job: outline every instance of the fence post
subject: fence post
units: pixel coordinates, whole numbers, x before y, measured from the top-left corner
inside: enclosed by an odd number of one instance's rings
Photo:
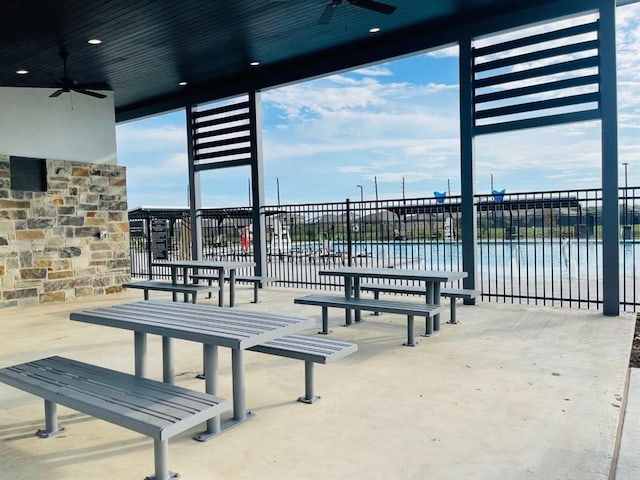
[[[347,197],[346,202],[347,224],[347,256],[348,266],[352,266],[352,243],[351,232],[351,210],[350,201]]]
[[[151,232],[152,232],[151,225],[151,221],[149,212],[146,212],[146,219],[147,233],[146,237],[147,243],[146,241],[147,264],[148,270],[149,280],[153,280],[152,261],[152,252],[151,247],[152,243]]]

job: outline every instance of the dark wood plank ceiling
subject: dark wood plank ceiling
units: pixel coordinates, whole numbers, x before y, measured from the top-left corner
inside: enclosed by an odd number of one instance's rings
[[[451,31],[473,21],[487,19],[502,13],[567,3],[560,0],[384,0],[398,8],[392,15],[385,15],[345,2],[336,6],[329,24],[318,23],[328,0],[54,0],[1,0],[0,5],[0,86],[53,88],[62,74],[61,48],[69,52],[68,75],[79,83],[105,82],[114,91],[117,119],[124,120],[177,107],[190,102],[200,102],[245,92],[250,88],[266,88],[423,49],[452,41]],[[91,38],[100,38],[104,43],[96,46],[86,43]],[[380,33],[372,35],[368,29],[375,26],[382,28]],[[29,75],[17,75],[17,69],[28,69]],[[178,87],[179,81],[188,81],[188,87]],[[249,65],[253,60],[261,62],[256,68]]]

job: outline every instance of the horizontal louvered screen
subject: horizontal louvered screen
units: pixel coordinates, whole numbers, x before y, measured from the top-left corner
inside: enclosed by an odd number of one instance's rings
[[[473,49],[473,81],[474,131],[476,135],[573,122],[600,119],[599,22],[595,20],[569,27],[556,29],[511,40],[498,42]]]
[[[224,105],[193,112],[192,117],[193,124],[194,162],[196,171],[217,168],[245,165],[250,165],[252,148],[251,141],[251,113],[249,100],[245,98]]]

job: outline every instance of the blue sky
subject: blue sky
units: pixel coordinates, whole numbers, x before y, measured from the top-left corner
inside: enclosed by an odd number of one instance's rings
[[[432,196],[434,191],[445,191],[450,183],[451,194],[460,193],[457,49],[450,48],[413,56],[268,91],[262,93],[266,204],[277,204],[277,180],[280,185],[281,203],[298,203],[342,201],[346,198],[359,199],[362,184],[364,199],[375,199],[375,180],[379,198],[401,198],[403,181],[407,198]],[[600,187],[600,122],[589,122],[476,137],[477,193],[490,193],[492,175],[494,188],[509,192]],[[129,208],[141,206],[186,206],[188,184],[184,111],[179,111],[117,126],[118,163],[127,167]],[[640,186],[640,4],[617,8],[619,141],[619,162],[628,162],[628,184]],[[244,206],[249,202],[249,168],[239,168],[204,172],[202,176],[203,205],[209,207]],[[620,185],[624,185],[624,168],[620,166]]]

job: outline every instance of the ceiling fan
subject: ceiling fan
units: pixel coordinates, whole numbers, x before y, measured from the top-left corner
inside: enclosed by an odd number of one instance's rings
[[[63,93],[67,93],[71,91],[90,96],[101,99],[107,98],[104,94],[88,90],[88,88],[108,89],[108,86],[101,84],[78,84],[72,79],[67,76],[67,60],[69,55],[66,50],[60,50],[60,56],[63,60],[64,70],[63,77],[55,84],[60,88],[54,92],[48,97],[53,98],[60,96]]]
[[[332,17],[336,7],[345,3],[348,3],[352,5],[388,15],[394,13],[397,7],[375,0],[329,0],[317,23],[320,24],[326,24],[330,23]]]

